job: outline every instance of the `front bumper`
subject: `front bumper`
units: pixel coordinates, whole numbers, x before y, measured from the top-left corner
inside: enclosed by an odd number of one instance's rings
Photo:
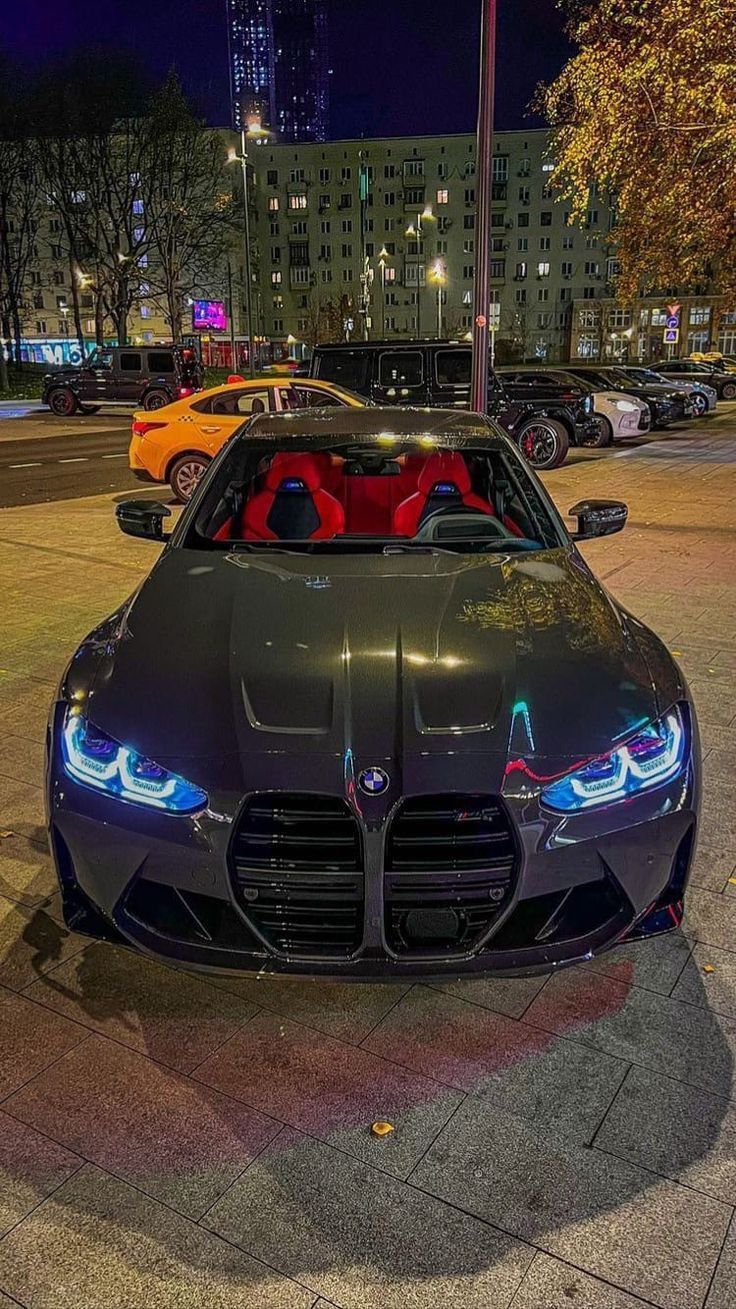
[[[292,915],[307,914],[318,945],[275,946],[254,908],[253,879],[243,894],[232,854],[244,809],[243,773],[253,773],[253,761],[222,761],[206,813],[194,817],[172,816],[109,798],[74,782],[62,772],[57,752],[52,751],[47,774],[49,829],[67,924],[78,931],[131,945],[151,955],[201,970],[321,975],[355,980],[488,973],[507,975],[539,973],[588,958],[624,940],[677,927],[693,852],[699,799],[697,740],[686,772],[666,785],[595,813],[556,816],[541,808],[523,772],[510,771],[497,804],[514,844],[513,871],[490,881],[483,893],[498,900],[484,909],[479,935],[465,948],[443,939],[405,948],[407,918],[395,929],[403,910],[389,866],[389,840],[398,807],[369,800],[359,818],[361,869],[344,894],[358,896],[356,943],[341,953],[319,947],[319,934],[328,916],[314,899],[299,902],[293,873],[281,871],[254,883],[267,893],[269,921],[283,925]],[[432,873],[410,881],[409,912],[434,914],[449,878]],[[348,809],[341,760],[325,761],[318,773],[324,797],[333,794]],[[257,797],[283,795],[283,762],[260,760]],[[314,764],[294,759],[290,795],[314,791]],[[457,919],[467,918],[466,892],[471,874],[452,873]],[[434,779],[428,771],[423,795],[447,793],[445,761]],[[459,779],[464,795],[477,788],[478,757]],[[321,864],[318,874],[332,899],[340,888]],[[57,705],[54,740],[63,708]]]
[[[577,446],[583,445],[588,441],[597,439],[600,434],[601,426],[601,420],[599,416],[593,414],[589,415],[576,416],[574,426],[574,439]]]

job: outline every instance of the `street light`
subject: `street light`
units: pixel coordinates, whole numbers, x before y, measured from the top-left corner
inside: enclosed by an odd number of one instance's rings
[[[380,273],[381,295],[381,340],[385,335],[385,294],[386,268],[390,255],[384,244],[378,254],[378,261]]]
[[[244,244],[246,295],[246,306],[249,370],[251,378],[255,378],[255,360],[252,291],[251,247],[250,236],[247,140],[260,140],[271,135],[259,122],[253,121],[241,130],[241,151],[239,155],[232,146],[227,152],[227,163],[240,163],[242,171],[244,217]]]
[[[412,240],[416,239],[417,243],[417,338],[421,339],[421,304],[420,283],[421,249],[424,233],[423,222],[434,221],[434,214],[430,204],[426,204],[421,214],[417,215],[416,223],[410,223],[405,231],[405,236]]]
[[[437,330],[438,340],[442,339],[442,301],[443,289],[447,282],[447,274],[445,265],[441,258],[436,258],[429,275],[432,282],[436,284],[437,292]]]

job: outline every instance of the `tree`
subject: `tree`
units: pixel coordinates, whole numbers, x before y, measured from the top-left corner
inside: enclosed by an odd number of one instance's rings
[[[161,88],[154,94],[146,123],[145,157],[140,175],[148,250],[147,293],[158,301],[169,324],[174,342],[180,340],[183,306],[186,298],[221,282],[233,225],[233,193],[224,173],[225,156],[221,137],[196,118],[182,91],[177,75],[171,71]]]
[[[560,0],[568,12],[571,33],[579,48],[555,82],[538,97],[552,126],[555,169],[551,179],[571,202],[573,221],[586,223],[593,178],[612,199],[614,218],[609,236],[621,268],[617,287],[622,298],[678,286],[717,285],[724,293],[736,293],[736,48],[734,41],[735,4],[730,0]]]
[[[38,164],[38,152],[28,130],[28,102],[26,90],[4,60],[0,64],[0,335],[6,340],[13,339],[16,366],[21,364],[21,344],[24,318],[28,307],[29,262],[34,258],[36,236],[42,203]],[[7,389],[6,365],[4,348],[0,342],[0,389]]]

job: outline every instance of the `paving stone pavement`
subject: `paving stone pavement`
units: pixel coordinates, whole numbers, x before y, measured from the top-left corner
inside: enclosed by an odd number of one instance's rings
[[[702,828],[682,932],[649,943],[630,945],[553,978],[359,986],[188,976],[119,949],[77,938],[64,928],[45,844],[41,772],[47,709],[66,658],[83,634],[127,595],[156,557],[156,549],[115,531],[112,496],[0,511],[0,711],[4,728],[0,773],[0,1305],[46,1309],[434,1309],[735,1309],[736,1301],[736,471],[736,405],[700,427],[609,452],[585,452],[545,479],[561,510],[587,495],[625,499],[631,510],[626,532],[582,548],[615,597],[659,632],[682,663],[696,695],[704,753],[705,791]],[[368,1129],[381,1116],[396,1124],[392,1136],[376,1141]]]

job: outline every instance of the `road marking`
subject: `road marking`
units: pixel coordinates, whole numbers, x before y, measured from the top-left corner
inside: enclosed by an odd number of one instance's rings
[[[8,467],[13,469],[20,468],[34,467],[41,466],[41,462],[29,462],[27,463],[21,463],[8,465]]]
[[[60,459],[57,462],[61,464],[76,462],[84,462],[88,461],[88,457],[76,457],[72,458]]]
[[[107,459],[112,459],[127,458],[127,452],[122,453],[102,455],[102,458]]]

